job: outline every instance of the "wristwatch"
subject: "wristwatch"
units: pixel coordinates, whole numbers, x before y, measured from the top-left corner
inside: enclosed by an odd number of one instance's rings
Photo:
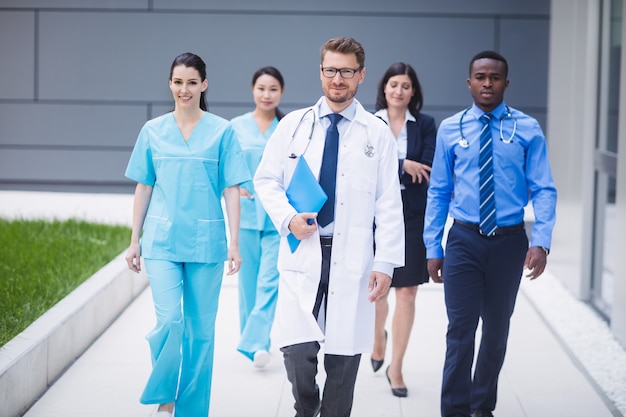
[[[541,246],[537,246],[544,251],[546,256],[549,255],[550,250],[548,248]]]

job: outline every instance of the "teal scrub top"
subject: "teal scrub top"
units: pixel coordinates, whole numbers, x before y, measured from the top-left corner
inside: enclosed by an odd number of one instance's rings
[[[224,216],[221,201],[223,188],[243,183],[251,179],[240,147],[232,128],[227,120],[207,112],[200,120],[187,141],[182,137],[172,112],[146,122],[140,132],[125,173],[129,179],[154,187],[145,219],[141,241],[142,257],[150,259],[157,259],[181,262],[216,263],[227,261],[228,251]]]
[[[261,160],[266,145],[268,140],[278,125],[278,119],[274,117],[274,120],[264,134],[259,130],[251,111],[232,119],[231,124],[235,131],[241,147],[250,172],[254,175]],[[247,229],[262,231],[274,231],[276,230],[263,207],[259,198],[257,198],[252,181],[248,181],[241,185],[245,189],[255,198],[241,197],[241,213],[240,228]]]

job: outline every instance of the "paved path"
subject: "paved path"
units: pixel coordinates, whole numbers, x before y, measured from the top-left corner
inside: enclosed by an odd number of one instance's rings
[[[148,346],[143,337],[154,323],[150,291],[146,290],[127,310],[27,413],[25,417],[68,417],[149,416],[155,408],[139,404],[138,399],[150,368]],[[501,376],[497,415],[510,417],[585,416],[601,417],[613,415],[603,400],[524,297],[520,295],[513,323],[508,355]],[[409,396],[405,399],[393,398],[383,372],[373,373],[369,364],[369,355],[363,356],[357,384],[353,417],[380,417],[437,416],[446,324],[442,286],[429,284],[420,289],[417,300],[416,322],[405,363],[405,381],[409,389]],[[217,321],[214,377],[210,417],[285,417],[294,415],[290,387],[286,380],[279,352],[273,348],[271,362],[265,370],[256,370],[236,349],[238,338],[237,293],[236,278],[228,277],[224,282]]]
[[[526,289],[539,283],[524,281],[513,318],[508,353],[500,378],[497,416],[516,417],[581,416],[605,417],[622,415],[572,355],[563,340],[557,337],[548,324],[538,313]],[[150,290],[146,289],[119,318],[65,373],[27,413],[24,417],[149,417],[156,407],[139,404],[138,399],[150,369],[148,344],[143,338],[154,323]],[[353,417],[406,417],[421,416],[434,417],[439,415],[439,394],[444,353],[446,320],[442,286],[430,283],[420,287],[417,298],[415,323],[405,362],[405,379],[410,395],[402,400],[392,396],[383,371],[373,372],[369,363],[369,355],[363,355],[357,382]],[[291,417],[295,414],[289,385],[286,379],[279,350],[272,348],[272,360],[266,369],[258,370],[236,350],[238,339],[237,277],[224,277],[217,320],[214,376],[210,417]],[[22,210],[22,217],[30,217],[44,205],[49,214],[55,206],[64,213],[81,213],[88,217],[95,214],[113,223],[130,221],[131,196],[38,194],[48,201],[43,204],[33,193],[0,193],[0,217]],[[18,197],[30,207],[19,209]],[[555,282],[548,269],[545,280]],[[323,384],[324,374],[320,369],[319,382]],[[114,218],[114,212],[122,217],[119,221]]]

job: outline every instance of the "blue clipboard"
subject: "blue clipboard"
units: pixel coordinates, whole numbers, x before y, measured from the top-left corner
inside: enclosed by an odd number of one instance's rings
[[[295,208],[298,213],[307,212],[318,212],[326,201],[327,196],[309,167],[302,154],[298,161],[289,185],[286,190],[286,195],[291,205]],[[295,252],[300,242],[291,232],[287,237],[291,252]]]

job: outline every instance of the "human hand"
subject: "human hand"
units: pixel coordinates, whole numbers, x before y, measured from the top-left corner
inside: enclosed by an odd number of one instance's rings
[[[226,275],[232,275],[238,272],[241,266],[242,260],[238,247],[229,247],[228,252],[227,270]]]
[[[537,278],[544,272],[547,261],[547,255],[543,248],[537,246],[533,246],[528,249],[524,264],[524,268],[528,269],[530,271],[526,276],[533,280]]]
[[[368,289],[370,293],[368,300],[371,302],[375,302],[383,298],[388,292],[391,285],[392,279],[389,275],[378,271],[372,271],[369,282]]]
[[[433,258],[427,260],[427,267],[429,275],[432,280],[437,283],[443,283],[443,265],[444,261],[443,258]]]
[[[140,249],[140,245],[137,241],[137,243],[131,243],[126,255],[125,259],[130,270],[137,273],[141,271]]]
[[[432,168],[427,165],[418,162],[413,160],[405,159],[403,163],[403,169],[405,173],[409,174],[412,178],[412,182],[415,183],[417,182],[421,184],[423,180],[430,181],[429,174]]]
[[[246,197],[250,199],[254,199],[254,196],[247,190],[242,187],[239,187],[240,198],[241,197]]]
[[[308,213],[299,213],[293,216],[290,221],[288,227],[291,232],[298,240],[303,240],[309,237],[317,230],[317,226],[314,221],[317,216],[317,213]]]

